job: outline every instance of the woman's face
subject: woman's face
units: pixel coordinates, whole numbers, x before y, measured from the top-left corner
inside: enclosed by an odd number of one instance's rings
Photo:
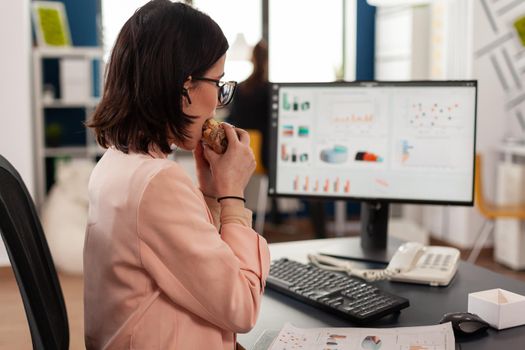
[[[213,82],[197,80],[192,80],[191,77],[185,82],[184,87],[188,90],[188,94],[191,100],[191,104],[188,103],[188,99],[183,96],[183,113],[192,117],[193,123],[189,125],[188,130],[189,134],[189,138],[179,145],[182,149],[192,150],[196,147],[202,136],[202,126],[206,120],[214,117],[216,108],[218,104],[218,97],[219,87]],[[226,55],[223,55],[202,77],[219,80],[224,76],[224,68]]]

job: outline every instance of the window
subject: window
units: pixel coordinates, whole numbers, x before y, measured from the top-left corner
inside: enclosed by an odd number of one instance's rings
[[[102,39],[105,56],[104,59],[107,62],[110,53],[117,37],[123,25],[136,10],[147,2],[147,0],[131,0],[121,1],[101,0],[102,12]]]
[[[216,21],[222,29],[230,45],[226,67],[226,79],[241,81],[248,77],[252,70],[250,61],[251,48],[262,38],[262,7],[261,0],[246,0],[242,1],[236,0],[193,0],[193,6],[208,15]],[[140,7],[145,4],[148,0],[130,0],[122,1],[102,0],[102,19],[104,48],[106,62],[120,30],[129,17]]]
[[[227,81],[228,80],[244,81],[251,73],[253,68],[250,61],[251,53],[251,49],[262,37],[262,0],[245,0],[241,1],[237,0],[193,0],[194,7],[207,14],[217,22],[223,31],[229,43],[230,48],[227,54],[227,59],[225,67]]]
[[[343,47],[343,1],[331,0],[320,3],[300,0],[289,0],[283,1],[276,0],[270,1],[269,16],[269,72],[271,81],[284,82],[288,81],[305,82],[333,81],[342,77]]]

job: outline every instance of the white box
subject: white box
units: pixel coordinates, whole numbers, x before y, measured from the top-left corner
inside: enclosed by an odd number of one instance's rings
[[[60,61],[60,79],[61,101],[67,103],[87,103],[90,101],[92,94],[91,73],[91,62],[89,59],[81,58],[62,58]]]
[[[476,314],[491,325],[490,326],[499,330],[525,324],[525,296],[514,293],[501,289],[493,289],[468,294],[468,312]]]

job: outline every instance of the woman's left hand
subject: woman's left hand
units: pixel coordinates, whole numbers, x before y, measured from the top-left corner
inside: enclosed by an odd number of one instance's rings
[[[196,165],[196,173],[200,189],[205,195],[213,197],[217,197],[217,190],[214,179],[212,175],[209,163],[204,156],[203,147],[202,142],[199,142],[193,152]]]

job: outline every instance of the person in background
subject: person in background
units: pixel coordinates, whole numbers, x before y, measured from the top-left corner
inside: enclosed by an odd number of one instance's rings
[[[253,129],[259,131],[261,135],[261,151],[262,149],[261,160],[265,171],[269,171],[269,141],[270,119],[269,92],[270,85],[268,78],[268,47],[266,42],[263,38],[253,47],[251,60],[253,65],[253,71],[247,79],[239,84],[236,93],[236,98],[231,104],[229,116],[227,118],[227,122],[244,129]],[[282,218],[278,208],[278,203],[275,197],[271,197],[271,204],[270,221],[276,224],[282,223]]]
[[[236,97],[231,106],[229,115],[227,119],[228,122],[244,129],[253,129],[257,130],[261,133],[262,141],[261,147],[262,151],[261,158],[264,167],[268,172],[269,166],[269,160],[270,144],[269,140],[270,124],[270,102],[269,98],[270,86],[268,75],[268,46],[266,41],[263,39],[253,47],[252,56],[253,72],[246,80],[239,84],[236,94]],[[326,237],[325,219],[325,212],[323,202],[319,200],[307,200],[306,202],[314,232],[318,238]],[[271,204],[270,221],[276,224],[281,224],[283,220],[278,208],[278,203],[276,197],[271,197]]]
[[[269,163],[269,139],[270,117],[269,92],[268,69],[268,47],[266,41],[263,39],[254,46],[252,53],[253,72],[246,80],[240,83],[236,91],[236,99],[231,103],[230,112],[226,122],[244,129],[253,129],[261,132],[262,142],[262,151],[261,158],[264,168],[268,171]]]
[[[247,131],[224,125],[228,146],[224,154],[217,154],[201,142],[203,124],[215,115],[216,108],[228,105],[233,95],[237,83],[222,81],[228,43],[220,28],[210,17],[187,5],[166,0],[153,0],[138,9],[124,25],[113,48],[107,70],[103,97],[87,126],[94,129],[98,143],[108,149],[94,169],[89,182],[89,210],[84,250],[85,343],[87,349],[236,349],[236,333],[249,331],[257,320],[270,261],[267,242],[252,229],[251,212],[244,207],[243,191],[256,166]],[[176,147],[194,151],[198,188],[182,167],[166,157]]]

